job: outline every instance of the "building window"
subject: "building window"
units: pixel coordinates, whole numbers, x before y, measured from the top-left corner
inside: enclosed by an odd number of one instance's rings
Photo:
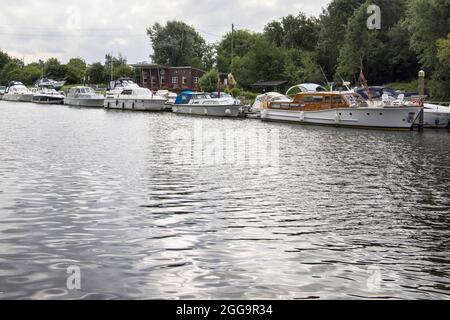
[[[198,84],[199,82],[199,78],[198,77],[194,77],[194,84]]]
[[[182,84],[185,85],[186,85],[187,81],[187,78],[183,76],[182,79]]]
[[[177,85],[178,83],[178,77],[172,77],[172,84]]]
[[[162,75],[160,79],[162,84],[165,84],[165,77],[163,76]]]
[[[152,86],[156,85],[156,77],[152,76],[151,78],[151,82]]]

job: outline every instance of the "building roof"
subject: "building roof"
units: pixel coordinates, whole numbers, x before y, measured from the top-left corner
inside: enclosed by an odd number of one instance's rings
[[[198,70],[202,72],[206,72],[204,70],[190,66],[180,66],[178,67],[164,66],[156,64],[132,64],[131,66],[135,68],[151,68],[170,69],[191,69]]]
[[[254,84],[250,85],[253,87],[274,87],[282,85],[287,83],[288,82],[283,80],[279,80],[277,81],[264,81],[258,82]]]

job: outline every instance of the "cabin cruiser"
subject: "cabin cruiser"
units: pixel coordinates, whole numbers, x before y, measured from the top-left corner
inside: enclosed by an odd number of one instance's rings
[[[65,96],[62,94],[56,91],[53,86],[49,85],[41,85],[41,86],[34,90],[34,94],[33,97],[32,102],[36,103],[47,104],[63,104]]]
[[[46,78],[42,78],[38,80],[37,80],[35,84],[36,87],[52,87],[56,90],[61,90],[61,89],[64,85],[67,82],[65,81],[57,81],[50,79]]]
[[[124,88],[140,88],[138,84],[137,84],[130,78],[118,78],[117,80],[113,81],[111,81],[107,90],[106,94],[106,98],[113,98],[115,97],[122,92]]]
[[[104,102],[104,108],[109,109],[133,110],[140,111],[163,111],[165,108],[166,98],[155,95],[148,89],[140,87],[129,78],[121,78],[116,80],[113,85],[107,93]]]
[[[86,107],[103,108],[105,99],[103,95],[98,94],[90,87],[81,86],[77,86],[70,89],[65,99],[64,104],[73,106]]]
[[[373,106],[369,106],[358,94],[349,92],[318,92],[314,93],[300,93],[296,95],[293,102],[272,102],[265,108],[261,112],[261,120],[283,121],[307,124],[330,125],[348,127],[380,128],[385,129],[411,130],[423,111],[423,103],[420,101],[412,101],[399,105],[389,107],[381,105]]]
[[[410,94],[400,93],[385,87],[369,87],[369,94],[366,89],[359,89],[356,91],[361,97],[365,99],[368,104],[372,106],[383,106],[387,107],[408,104],[408,101],[418,99],[424,100],[427,96],[422,96]],[[424,111],[424,127],[431,128],[447,128],[450,124],[450,107],[441,106],[427,103],[423,103]]]
[[[424,106],[424,127],[433,128],[450,128],[450,106],[442,106],[433,104],[425,103]]]
[[[24,85],[20,82],[12,81],[7,88],[4,95],[3,96],[3,100],[8,101],[27,102],[31,102],[33,98],[34,94]]]
[[[244,107],[240,101],[232,97],[211,98],[207,93],[188,91],[183,91],[177,98],[172,108],[173,113],[198,115],[224,117],[235,117],[244,116]]]
[[[159,96],[167,99],[167,101],[165,103],[165,110],[168,111],[172,111],[172,107],[178,95],[176,93],[168,91],[169,90],[159,90],[156,92],[156,96]]]

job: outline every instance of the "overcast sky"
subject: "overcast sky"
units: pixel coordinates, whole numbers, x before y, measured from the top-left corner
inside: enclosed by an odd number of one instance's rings
[[[59,0],[0,0],[0,49],[5,50],[10,54],[19,58],[25,57],[26,63],[50,57],[56,57],[65,63],[70,57],[81,57],[89,63],[104,60],[105,53],[111,52],[115,55],[120,52],[127,57],[129,63],[150,61],[151,48],[145,29],[157,22],[164,23],[168,20],[181,20],[194,27],[209,42],[214,42],[220,39],[223,34],[230,30],[233,22],[238,29],[248,29],[254,31],[261,31],[266,23],[290,14],[297,14],[300,10],[309,15],[318,15],[331,0],[223,0],[219,1],[193,0],[130,0],[126,1],[108,0],[71,0],[67,1]]]

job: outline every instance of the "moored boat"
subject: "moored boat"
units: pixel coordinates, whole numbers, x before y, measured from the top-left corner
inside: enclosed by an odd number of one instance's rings
[[[78,86],[70,89],[65,99],[64,104],[74,106],[84,107],[103,108],[105,99],[103,95],[97,94],[92,88],[83,86]]]
[[[41,78],[35,82],[35,86],[38,87],[43,87],[41,86],[48,87],[52,87],[56,90],[60,90],[64,85],[67,82],[65,81],[56,81],[51,79],[45,78]]]
[[[390,129],[407,130],[412,129],[423,109],[423,104],[419,101],[401,105],[387,107],[382,105],[370,106],[356,93],[344,92],[318,92],[314,93],[300,93],[296,95],[292,103],[280,102],[272,102],[260,112],[262,120],[284,121],[308,124],[327,125],[347,127],[356,127]]]
[[[117,80],[107,94],[103,104],[106,109],[115,109],[141,111],[163,111],[165,107],[166,98],[154,95],[149,89],[140,87],[130,79],[126,78],[122,78]]]
[[[424,127],[433,128],[446,128],[450,127],[450,107],[442,106],[433,104],[425,103],[424,106]]]
[[[172,108],[173,113],[221,117],[237,117],[244,116],[244,106],[236,99],[231,97],[217,98],[211,98],[207,93],[188,91],[184,91],[179,94]]]
[[[23,83],[15,81],[11,81],[5,92],[3,96],[3,100],[7,101],[26,102],[31,102],[33,98],[34,95]]]
[[[42,104],[63,104],[65,96],[62,94],[56,91],[53,86],[49,85],[42,85],[36,89],[36,91],[33,96],[32,102]]]

